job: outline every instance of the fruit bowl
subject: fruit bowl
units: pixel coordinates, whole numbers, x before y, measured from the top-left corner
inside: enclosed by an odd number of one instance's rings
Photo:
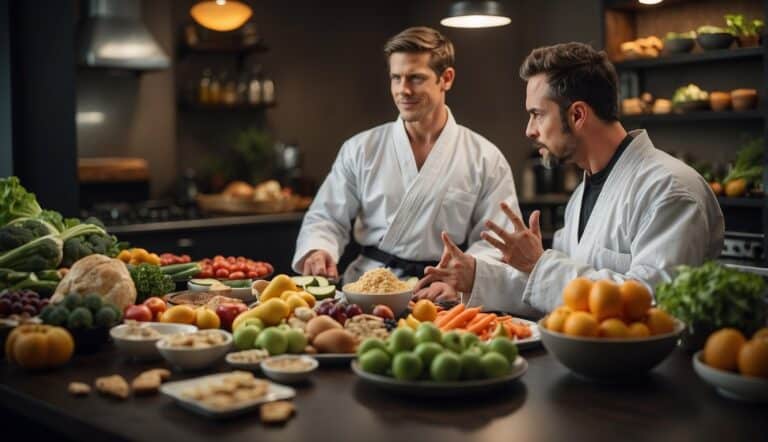
[[[547,330],[544,317],[538,324],[543,345],[557,360],[575,373],[583,377],[597,380],[606,379],[619,380],[623,377],[629,377],[647,372],[664,360],[676,347],[679,335],[685,327],[684,323],[676,319],[674,332],[639,338],[611,339],[570,336],[565,334]]]
[[[413,294],[413,289],[397,293],[373,294],[365,294],[352,292],[344,289],[342,290],[347,302],[359,305],[364,313],[371,313],[376,305],[385,305],[391,308],[396,318],[406,310]]]
[[[703,362],[703,350],[693,355],[693,365],[696,372],[705,382],[715,387],[718,393],[726,397],[737,400],[753,402],[768,402],[768,379],[744,376],[739,374],[714,368]]]

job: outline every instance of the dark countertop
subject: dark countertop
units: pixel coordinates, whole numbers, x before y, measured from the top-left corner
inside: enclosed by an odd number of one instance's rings
[[[129,233],[159,232],[168,231],[205,229],[220,227],[263,224],[272,223],[300,223],[304,216],[305,212],[285,212],[287,213],[229,216],[212,217],[187,220],[156,222],[126,225],[118,225],[106,227],[109,233],[117,235]]]
[[[348,368],[320,368],[309,384],[298,388],[295,400],[297,415],[284,426],[266,427],[259,422],[258,412],[223,421],[212,421],[182,409],[165,396],[130,398],[122,403],[94,394],[85,398],[75,398],[66,393],[67,382],[77,380],[92,382],[95,377],[116,373],[132,376],[153,365],[138,365],[125,362],[111,350],[88,356],[78,356],[68,365],[56,371],[34,374],[24,372],[3,362],[0,366],[0,405],[31,419],[36,427],[51,426],[75,439],[159,439],[191,441],[201,440],[246,440],[325,441],[358,440],[391,442],[412,440],[461,441],[519,440],[524,441],[574,440],[764,440],[768,405],[751,405],[722,398],[693,372],[690,355],[679,349],[647,376],[632,384],[598,384],[584,381],[574,376],[541,348],[523,353],[531,365],[521,381],[484,397],[431,400],[397,397],[362,384]],[[174,373],[173,381],[192,376]]]

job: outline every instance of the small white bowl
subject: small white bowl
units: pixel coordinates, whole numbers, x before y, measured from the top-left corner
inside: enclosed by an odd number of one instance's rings
[[[167,337],[160,340],[156,343],[156,348],[167,362],[176,367],[182,370],[196,370],[208,367],[220,360],[231,348],[233,339],[231,334],[223,330],[215,330],[224,336],[224,342],[219,345],[202,348],[176,348],[168,346]],[[207,333],[214,330],[206,330]]]
[[[160,359],[161,356],[155,344],[165,335],[184,333],[189,333],[197,331],[197,327],[193,325],[183,324],[152,322],[143,322],[138,324],[142,327],[150,327],[157,331],[161,336],[160,337],[145,339],[133,339],[125,337],[126,332],[131,326],[124,324],[118,325],[110,329],[110,334],[118,350],[127,356],[139,360],[151,360]]]
[[[379,304],[387,306],[391,308],[396,317],[406,310],[413,294],[413,289],[397,293],[375,294],[366,294],[351,292],[343,288],[343,293],[348,303],[356,304],[361,307],[364,313],[372,313],[374,307]]]
[[[768,403],[768,379],[764,379],[755,377],[749,377],[708,366],[703,361],[703,350],[696,353],[693,357],[694,370],[705,382],[715,387],[718,393],[728,398],[743,401]]]
[[[287,383],[297,383],[306,380],[312,372],[316,370],[319,364],[317,360],[308,356],[302,355],[281,355],[268,358],[261,362],[260,365],[262,372],[268,377],[278,382]],[[271,364],[277,361],[286,359],[298,359],[304,361],[308,364],[309,368],[302,371],[289,371],[271,367]]]

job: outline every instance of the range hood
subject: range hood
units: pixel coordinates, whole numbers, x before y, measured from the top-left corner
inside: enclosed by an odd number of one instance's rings
[[[125,69],[143,71],[169,68],[170,60],[141,20],[141,0],[87,0],[84,22],[79,29],[78,42],[78,60],[80,64],[91,67]]]

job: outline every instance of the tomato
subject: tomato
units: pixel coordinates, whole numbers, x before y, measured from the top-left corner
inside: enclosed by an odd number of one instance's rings
[[[151,310],[153,318],[157,319],[159,314],[167,310],[167,305],[164,300],[158,297],[151,297],[147,299],[142,303],[146,306]]]
[[[190,255],[184,254],[180,256],[181,260],[181,263],[190,263],[191,261],[191,257],[189,256]]]
[[[247,276],[247,277],[251,279],[257,278],[261,275],[256,271],[250,270],[252,271],[248,271]]]
[[[244,272],[240,271],[235,271],[229,274],[229,279],[234,279],[232,280],[241,279],[245,279],[245,275]]]
[[[221,255],[217,255],[214,257],[214,261],[220,260],[224,260],[225,258]]]
[[[266,267],[268,273],[273,273],[274,271],[274,269],[272,265],[268,263],[264,263]]]
[[[227,257],[226,260],[228,263],[233,264],[237,262],[235,257],[231,256],[229,257]]]
[[[236,262],[246,262],[246,258],[242,256],[240,256],[236,258]]]
[[[213,262],[210,258],[206,258],[200,261],[201,265],[207,265],[212,263]]]
[[[218,278],[226,278],[228,277],[230,273],[228,269],[222,268],[220,268],[215,271],[215,276]]]
[[[196,275],[197,278],[212,278],[214,275],[213,271],[211,270],[203,270]]]
[[[151,309],[145,305],[142,304],[138,305],[133,305],[126,307],[124,314],[124,318],[127,319],[146,322],[152,321],[153,317],[153,313]]]

